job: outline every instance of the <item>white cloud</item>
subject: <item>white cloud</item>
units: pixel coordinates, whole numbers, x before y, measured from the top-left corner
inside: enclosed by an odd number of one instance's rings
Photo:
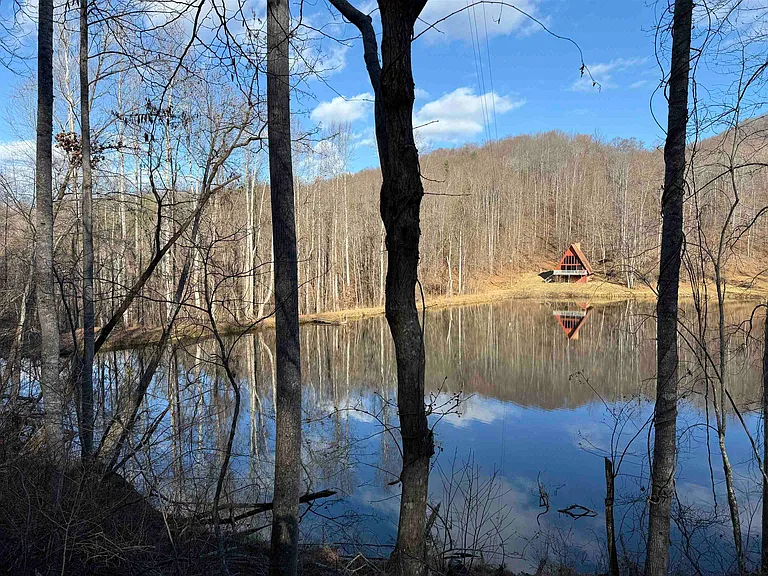
[[[377,152],[374,127],[368,126],[357,132],[349,133],[349,140],[340,148],[338,139],[330,135],[314,143],[311,153],[301,156],[299,162],[301,177],[311,180],[318,177],[335,177],[349,170],[352,162],[361,148],[370,148]]]
[[[415,99],[419,100],[420,99],[425,99],[429,97],[429,93],[425,90],[417,87],[416,89],[415,87]]]
[[[0,142],[0,167],[5,166],[30,166],[34,164],[36,144],[34,140],[18,140],[9,142]]]
[[[497,115],[505,113],[525,105],[525,100],[521,99],[517,100],[491,92],[480,95],[476,95],[470,87],[461,87],[423,106],[414,114],[414,126],[418,128],[418,134],[428,139],[447,141],[456,141],[477,135],[483,132],[487,122],[491,121],[494,110]]]
[[[631,89],[635,89],[640,88],[648,84],[648,80],[639,80],[629,85],[630,90]]]
[[[205,42],[211,40],[217,31],[222,25],[222,18],[227,17],[227,29],[230,34],[241,34],[245,32],[242,15],[246,18],[253,18],[249,25],[253,29],[258,29],[265,18],[266,12],[266,0],[214,0],[207,2],[199,12],[197,6],[183,0],[144,0],[141,10],[144,16],[147,26],[163,26],[172,22],[183,30],[185,35],[190,35],[194,30],[199,40]],[[184,43],[190,40],[184,38]]]
[[[425,30],[428,26],[449,15],[455,13],[425,33],[425,38],[432,41],[461,39],[462,40],[471,40],[473,34],[478,33],[480,38],[491,37],[510,34],[514,32],[526,35],[536,30],[539,26],[519,11],[510,6],[481,4],[467,8],[467,0],[429,0],[421,15],[420,28],[416,29],[417,34]],[[514,5],[520,10],[540,20],[546,20],[536,11],[540,0],[518,0]]]
[[[355,149],[367,147],[371,148],[376,149],[377,145],[374,128],[370,127],[361,132],[353,134],[353,141]]]
[[[518,410],[513,406],[509,406],[503,402],[477,395],[466,398],[463,398],[457,410],[444,416],[443,421],[452,426],[461,428],[466,427],[474,423],[489,424],[502,419],[515,413]],[[446,401],[445,397],[441,396],[437,400],[438,406],[441,400]]]
[[[321,13],[311,14],[302,13],[301,17],[294,20],[293,25],[302,31],[292,39],[291,62],[292,73],[302,76],[308,74],[313,77],[319,76],[326,77],[339,72],[345,69],[350,46],[346,43],[326,42],[327,38],[339,38],[345,36],[345,25],[340,22],[328,22],[325,18],[328,14]],[[266,13],[266,2],[264,2],[264,13]],[[266,44],[261,48],[266,50]]]
[[[336,44],[333,44],[324,51],[319,54],[319,56],[322,60],[322,66],[318,66],[318,73],[322,72],[327,76],[332,73],[337,73],[341,71],[346,67],[347,57],[349,50],[349,46]]]
[[[617,87],[617,85],[613,80],[613,75],[617,72],[627,71],[627,69],[641,65],[646,62],[646,58],[633,58],[629,59],[619,58],[606,63],[590,64],[586,66],[591,74],[591,77],[585,72],[584,76],[577,80],[571,85],[570,90],[580,92],[590,92],[597,91],[598,87],[593,85],[592,77],[600,86],[603,90]]]
[[[374,98],[372,94],[368,93],[364,93],[350,98],[345,98],[341,96],[336,97],[329,101],[322,102],[311,112],[311,119],[316,122],[328,125],[334,123],[349,122],[353,122],[364,117],[369,113],[373,106]]]

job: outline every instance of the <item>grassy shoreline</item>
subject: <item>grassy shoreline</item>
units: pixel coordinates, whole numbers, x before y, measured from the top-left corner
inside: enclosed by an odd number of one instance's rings
[[[425,298],[426,311],[447,308],[487,304],[507,300],[530,300],[538,302],[555,301],[572,301],[593,305],[597,305],[629,300],[652,302],[657,298],[654,291],[646,285],[640,285],[632,289],[597,277],[585,284],[547,283],[534,273],[520,275],[514,282],[490,281],[482,289],[470,294],[431,296]],[[335,325],[384,315],[384,306],[374,306],[300,315],[300,324],[322,324]],[[116,350],[145,346],[159,340],[163,327],[148,327],[137,326],[117,329],[103,349]],[[752,301],[768,298],[768,283],[750,283],[743,281],[729,286],[726,294],[729,301]],[[220,327],[221,333],[229,335],[250,331],[274,328],[274,317],[270,316],[250,322],[229,323]],[[173,340],[179,343],[210,335],[209,331],[203,326],[182,322],[174,329]],[[687,284],[681,284],[680,301],[692,300],[692,295]],[[71,351],[71,338],[65,350]],[[422,306],[417,297],[417,306]]]

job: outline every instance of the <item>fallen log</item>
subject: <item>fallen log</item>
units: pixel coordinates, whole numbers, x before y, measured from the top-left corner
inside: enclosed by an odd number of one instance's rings
[[[219,521],[220,524],[233,524],[240,521],[272,510],[273,506],[273,502],[269,502],[250,505],[236,504],[220,506],[219,510],[223,512],[228,510],[241,509],[250,506],[250,510],[236,516],[227,518],[221,518]],[[328,490],[323,490],[318,492],[305,494],[299,498],[299,504],[311,503],[315,500],[330,497],[336,495],[338,491]],[[214,519],[208,519],[203,523],[208,524],[214,523]]]
[[[320,325],[335,326],[339,326],[347,324],[347,322],[345,319],[341,320],[336,319],[314,318],[309,318],[303,323],[309,324]]]

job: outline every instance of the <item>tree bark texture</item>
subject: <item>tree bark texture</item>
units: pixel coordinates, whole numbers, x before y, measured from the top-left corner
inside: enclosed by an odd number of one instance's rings
[[[424,192],[421,180],[418,154],[413,135],[414,80],[412,71],[411,46],[415,23],[426,2],[405,1],[379,2],[382,23],[381,60],[379,64],[377,39],[370,18],[344,0],[331,0],[332,4],[361,31],[366,66],[375,96],[375,126],[382,177],[380,197],[380,214],[386,231],[387,271],[385,286],[385,313],[395,347],[398,387],[398,408],[402,441],[401,501],[396,546],[391,559],[396,573],[411,576],[423,575],[425,569],[426,511],[430,459],[434,451],[433,435],[428,426],[424,402],[425,350],[415,297],[419,259],[420,227],[420,207]]]
[[[423,194],[418,154],[413,135],[414,82],[412,73],[411,44],[414,26],[423,4],[402,1],[398,2],[380,2],[382,25],[382,66],[380,92],[376,99],[381,101],[383,130],[376,132],[385,137],[379,144],[383,179],[380,201],[381,216],[385,227],[388,264],[385,288],[385,312],[395,346],[397,373],[398,409],[402,442],[401,503],[394,560],[397,573],[410,576],[422,575],[425,570],[425,531],[430,459],[434,451],[432,432],[428,426],[424,403],[425,355],[423,335],[415,299],[419,258],[420,226],[420,207]]]
[[[674,491],[678,386],[678,343],[677,334],[679,279],[683,238],[683,209],[686,157],[686,136],[688,116],[688,93],[693,0],[675,0],[673,26],[673,38],[669,84],[668,128],[664,152],[665,166],[665,180],[661,206],[663,215],[657,309],[657,390],[654,423],[654,438],[646,568],[647,576],[666,576],[669,557],[671,505]]]
[[[295,576],[297,572],[298,554],[298,524],[301,460],[301,370],[298,313],[298,277],[291,139],[289,56],[290,40],[290,16],[288,0],[267,0],[267,38],[268,48],[267,77],[269,165],[275,271],[274,281],[276,348],[276,429],[274,503],[271,542],[271,560],[270,573],[274,576]]]
[[[95,325],[94,298],[94,264],[92,187],[93,183],[91,157],[90,112],[88,56],[89,33],[88,26],[88,0],[80,0],[80,48],[79,59],[81,127],[82,184],[83,275],[82,282],[83,332],[83,352],[80,368],[80,436],[82,456],[85,461],[93,455],[93,427],[94,423],[93,398],[94,329]]]
[[[35,275],[37,309],[41,332],[41,360],[40,383],[44,398],[45,416],[44,422],[48,454],[51,459],[59,460],[63,449],[63,395],[59,380],[59,331],[56,309],[53,267],[54,263],[52,173],[53,93],[53,0],[39,0],[38,49],[38,90],[36,140],[35,224],[36,228]]]
[[[610,576],[619,576],[619,569],[618,556],[616,544],[614,514],[615,476],[613,462],[609,457],[604,457],[605,469],[606,490],[605,507],[605,516],[607,545],[609,558],[609,572]]]

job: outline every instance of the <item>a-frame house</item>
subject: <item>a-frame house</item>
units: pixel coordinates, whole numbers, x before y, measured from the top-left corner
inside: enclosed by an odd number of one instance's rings
[[[549,281],[558,281],[586,283],[594,272],[591,264],[582,251],[579,243],[575,243],[570,245],[561,258],[557,266],[553,271]]]

